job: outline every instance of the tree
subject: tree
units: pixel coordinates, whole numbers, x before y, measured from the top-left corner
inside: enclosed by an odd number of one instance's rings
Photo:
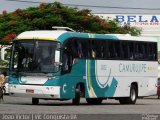
[[[116,33],[120,34],[121,33],[125,34],[128,33],[132,35],[139,35],[141,31],[137,29],[129,26],[125,26],[123,27],[119,26],[119,23],[115,20],[106,20],[92,14],[90,10],[86,9],[80,10],[76,8],[64,6],[60,3],[56,2],[55,3],[49,4],[45,4],[43,3],[39,5],[41,6],[35,7],[30,7],[24,10],[20,9],[15,10],[14,12],[8,13],[5,10],[0,16],[0,43],[3,44],[9,44],[10,41],[15,37],[22,32],[29,30],[48,30],[52,29],[52,26],[64,26],[69,27],[79,32],[100,33],[112,33],[112,34]]]

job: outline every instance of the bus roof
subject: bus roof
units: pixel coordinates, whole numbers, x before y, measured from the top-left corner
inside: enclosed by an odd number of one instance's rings
[[[22,40],[26,39],[31,40],[35,39],[42,40],[50,40],[64,42],[66,39],[71,38],[91,38],[104,39],[108,40],[106,39],[119,40],[129,40],[140,41],[144,41],[157,42],[157,39],[153,37],[139,37],[131,36],[128,34],[96,34],[86,33],[74,32],[70,32],[62,30],[38,30],[36,31],[28,31],[24,32],[17,36],[16,40]]]

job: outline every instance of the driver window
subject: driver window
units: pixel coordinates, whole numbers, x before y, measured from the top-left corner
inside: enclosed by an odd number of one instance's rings
[[[64,52],[62,61],[63,62],[62,69],[62,71],[69,72],[71,71],[72,61],[71,49],[71,45],[69,44],[70,43],[66,44],[64,48],[64,50],[63,54]]]

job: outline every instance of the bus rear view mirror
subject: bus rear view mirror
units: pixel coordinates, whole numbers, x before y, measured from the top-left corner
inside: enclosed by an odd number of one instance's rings
[[[60,52],[61,51],[57,50],[55,52],[55,61],[56,63],[60,63]]]
[[[6,60],[7,56],[7,49],[9,49],[11,47],[9,46],[5,47],[4,46],[1,50],[1,60],[6,61],[4,62],[8,62],[8,60]]]

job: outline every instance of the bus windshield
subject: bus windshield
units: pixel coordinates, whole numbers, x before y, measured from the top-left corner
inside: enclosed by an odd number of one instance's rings
[[[59,62],[58,62],[54,60],[57,60],[56,55],[56,51],[59,51],[60,49],[60,43],[53,41],[44,41],[36,40],[38,41],[32,40],[23,40],[14,42],[12,49],[11,63],[10,68],[11,70],[15,70],[19,72],[27,72],[44,73],[57,72],[59,69]]]

